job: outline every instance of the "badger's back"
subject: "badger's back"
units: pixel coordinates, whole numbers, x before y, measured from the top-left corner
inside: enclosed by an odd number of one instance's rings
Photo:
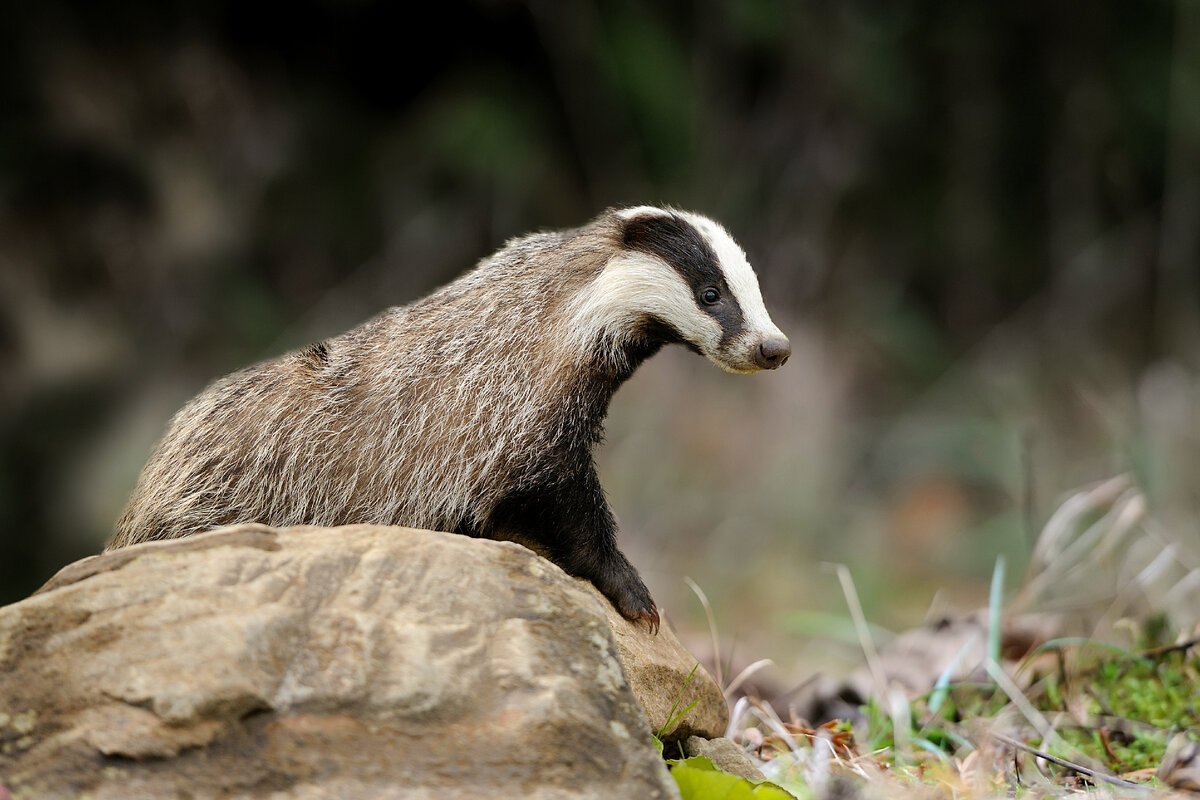
[[[453,531],[480,528],[498,502],[521,486],[552,477],[554,463],[595,439],[596,404],[606,405],[612,388],[594,375],[595,365],[568,330],[572,297],[598,275],[613,247],[610,233],[601,222],[574,232],[537,235],[516,240],[450,285],[411,306],[393,308],[353,330],[289,355],[250,367],[219,380],[180,410],[144,471],[108,549],[152,539],[170,538],[237,522],[255,521],[271,525],[377,523]]]

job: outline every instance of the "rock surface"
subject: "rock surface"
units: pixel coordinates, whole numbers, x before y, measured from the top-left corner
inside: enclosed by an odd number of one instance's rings
[[[408,797],[646,798],[678,796],[674,784],[650,743],[650,729],[625,676],[601,603],[560,569],[517,545],[409,529],[373,527],[271,529],[253,524],[87,558],[65,569],[35,596],[0,610],[0,782],[16,800],[83,796],[91,798],[367,798]],[[628,652],[638,639],[673,640],[631,628],[618,635]],[[642,695],[661,697],[672,690],[659,685]],[[723,699],[710,715],[722,728]]]
[[[719,770],[758,783],[766,780],[764,775],[742,749],[730,739],[723,737],[707,739],[692,735],[683,744],[684,755],[688,757],[701,756],[708,757]]]
[[[634,694],[645,711],[652,731],[657,734],[667,725],[673,706],[676,716],[695,703],[691,710],[660,736],[665,744],[697,736],[706,739],[724,737],[729,721],[729,709],[721,690],[702,665],[692,672],[698,661],[679,641],[665,617],[657,636],[648,635],[644,623],[627,621],[587,580],[575,579],[579,586],[595,596],[603,605],[607,613],[609,625],[615,635],[619,656]]]

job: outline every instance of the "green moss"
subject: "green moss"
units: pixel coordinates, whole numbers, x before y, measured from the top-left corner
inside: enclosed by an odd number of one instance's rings
[[[1064,729],[1061,733],[1062,739],[1073,748],[1118,773],[1156,767],[1161,760],[1170,736],[1183,730],[1200,742],[1200,702],[1197,690],[1200,685],[1200,657],[1175,650],[1136,658],[1109,658],[1085,668],[1073,677],[1070,691],[1075,699],[1075,706],[1087,714],[1089,726]],[[1066,692],[1061,675],[1055,674],[1044,679],[1040,705],[1047,710],[1063,707]]]
[[[1200,742],[1200,657],[1192,649],[1160,648],[1138,656],[1088,641],[1071,641],[1052,647],[1062,653],[1057,669],[1040,676],[1026,692],[1026,698],[1053,726],[1057,738],[1048,744],[1034,737],[1025,744],[1074,763],[1101,767],[1119,775],[1157,767],[1161,763],[1169,740],[1180,731]],[[926,697],[912,703],[912,729],[905,736],[896,738],[891,717],[874,702],[865,706],[868,748],[886,762],[897,763],[912,755],[891,753],[898,738],[931,753],[951,756],[973,746],[963,737],[966,730],[978,730],[979,720],[991,720],[1003,711],[1013,712],[1009,698],[990,683],[955,684],[930,707]],[[1065,776],[1067,768],[1049,767]]]

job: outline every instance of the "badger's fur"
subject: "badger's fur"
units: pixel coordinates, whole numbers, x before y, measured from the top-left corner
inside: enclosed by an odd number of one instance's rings
[[[616,546],[616,527],[591,459],[612,395],[642,362],[666,343],[682,342],[733,373],[777,367],[787,360],[791,347],[763,307],[757,280],[740,248],[718,224],[695,214],[645,206],[607,212],[580,229],[517,238],[460,278],[423,300],[389,310],[352,331],[220,379],[180,410],[146,466],[108,549],[250,521],[273,525],[370,523],[391,524],[520,541],[537,549],[572,574],[588,578],[629,618],[642,617],[656,628],[658,614],[643,581]]]

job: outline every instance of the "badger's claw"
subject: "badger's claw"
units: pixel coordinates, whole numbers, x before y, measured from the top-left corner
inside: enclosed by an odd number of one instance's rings
[[[641,612],[640,618],[646,622],[652,635],[657,635],[660,627],[660,617],[656,605],[651,601],[649,609]]]

